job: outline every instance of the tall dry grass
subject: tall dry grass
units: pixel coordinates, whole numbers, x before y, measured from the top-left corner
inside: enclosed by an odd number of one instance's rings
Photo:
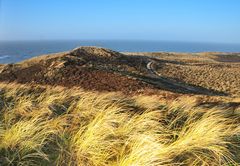
[[[113,165],[119,166],[172,165],[240,165],[240,153],[239,146],[240,144],[239,109],[232,110],[215,107],[210,108],[200,107],[198,101],[192,97],[184,98],[170,102],[161,100],[157,97],[151,96],[142,96],[128,97],[115,93],[108,93],[86,92],[76,89],[68,89],[60,87],[50,87],[10,84],[0,84],[0,165],[73,165],[87,166],[98,165],[102,166]]]

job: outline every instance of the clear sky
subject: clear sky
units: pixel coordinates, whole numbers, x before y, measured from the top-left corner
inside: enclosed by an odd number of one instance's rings
[[[230,43],[240,43],[240,0],[0,0],[0,40],[47,40],[64,39],[68,40],[75,39],[103,39],[142,40],[158,40],[181,41],[211,42]]]

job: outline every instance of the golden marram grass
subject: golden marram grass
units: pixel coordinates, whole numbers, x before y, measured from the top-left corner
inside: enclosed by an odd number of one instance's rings
[[[0,165],[68,165],[105,166],[109,165],[124,166],[150,166],[161,165],[165,166],[186,165],[238,165],[240,161],[239,149],[240,141],[240,130],[239,123],[240,119],[238,111],[216,108],[205,108],[197,105],[197,101],[192,98],[185,98],[167,103],[154,96],[136,96],[127,98],[121,94],[113,93],[107,93],[85,92],[78,89],[69,89],[58,87],[54,88],[50,87],[10,84],[1,83],[0,102]]]

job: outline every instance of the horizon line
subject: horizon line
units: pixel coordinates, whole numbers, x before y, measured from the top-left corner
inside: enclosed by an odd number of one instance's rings
[[[27,39],[5,40],[1,40],[0,38],[0,42],[32,42],[55,41],[99,41],[97,42],[106,41],[124,41],[129,42],[127,41],[142,42],[169,42],[184,43],[188,43],[205,44],[223,44],[236,45],[240,45],[240,43],[230,42],[225,42],[207,41],[193,41],[175,40],[167,40],[149,39]]]

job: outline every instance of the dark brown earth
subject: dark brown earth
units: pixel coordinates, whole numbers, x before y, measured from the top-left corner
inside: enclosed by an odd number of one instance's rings
[[[95,47],[80,47],[68,52],[42,56],[30,59],[16,64],[0,65],[0,82],[15,82],[24,84],[27,83],[47,85],[58,85],[68,87],[80,87],[86,90],[106,91],[108,92],[119,91],[125,94],[156,94],[169,92],[191,94],[216,95],[227,95],[239,91],[236,90],[237,83],[227,84],[226,91],[211,84],[211,77],[216,76],[217,82],[226,82],[228,78],[238,79],[238,74],[239,68],[237,66],[239,60],[238,55],[232,55],[227,58],[227,54],[221,57],[216,54],[198,54],[194,55],[190,54],[160,53],[120,53],[107,49]],[[217,66],[221,66],[225,71],[229,72],[234,71],[234,74],[229,74],[226,78],[217,76],[218,70]],[[200,68],[207,65],[211,68]],[[201,77],[202,72],[207,77]],[[151,69],[147,66],[151,64]],[[235,89],[230,91],[231,87]],[[201,75],[195,77],[196,74]],[[198,66],[200,71],[198,71]]]

